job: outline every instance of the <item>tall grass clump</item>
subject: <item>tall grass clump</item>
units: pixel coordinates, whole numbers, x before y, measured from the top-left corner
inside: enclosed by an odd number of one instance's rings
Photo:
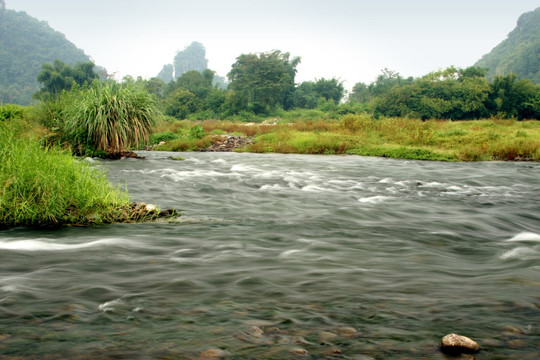
[[[65,100],[65,106],[62,112],[64,119],[63,132],[68,142],[72,143],[76,151],[83,154],[95,151],[102,152],[113,158],[133,147],[138,147],[143,143],[148,143],[151,127],[155,125],[161,115],[155,98],[145,90],[133,84],[104,83],[96,81],[92,85],[79,88],[64,94]]]
[[[68,152],[57,148],[43,149],[37,140],[19,135],[16,126],[8,126],[0,122],[0,228],[19,226],[43,227],[76,224],[86,225],[113,222],[121,208],[129,205],[129,199],[126,192],[115,187],[108,181],[104,172],[95,169],[86,163],[75,158]]]

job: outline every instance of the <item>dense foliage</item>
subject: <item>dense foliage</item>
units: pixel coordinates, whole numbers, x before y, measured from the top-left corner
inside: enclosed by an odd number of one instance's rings
[[[231,70],[228,75],[230,82],[229,88],[234,91],[239,101],[243,107],[257,111],[260,109],[275,109],[278,104],[286,104],[294,90],[296,72],[296,68],[300,61],[298,57],[290,59],[290,54],[276,50],[268,53],[250,54],[246,54],[240,55],[232,66]]]
[[[476,66],[489,69],[487,76],[489,80],[493,80],[497,76],[503,76],[512,73],[516,74],[518,79],[528,79],[536,84],[540,84],[540,7],[535,10],[525,13],[519,18],[515,29],[509,33],[507,38],[497,46],[489,53],[483,56],[475,65]]]
[[[45,22],[39,21],[23,12],[17,12],[9,9],[1,12],[0,31],[0,103],[12,103],[24,105],[30,103],[33,94],[40,89],[36,79],[44,63],[51,63],[58,59],[68,64],[74,64],[78,62],[87,62],[91,59],[65,38],[63,34],[55,31]]]
[[[42,65],[42,71],[38,74],[37,79],[43,86],[33,97],[39,100],[49,100],[57,97],[64,91],[69,91],[74,84],[83,85],[99,78],[99,76],[94,70],[95,66],[93,62],[78,62],[73,68],[70,64],[65,64],[58,59],[52,64],[47,63]]]
[[[372,110],[375,117],[404,117],[411,118],[465,120],[492,117],[526,119],[540,119],[540,88],[527,79],[518,80],[515,74],[496,76],[491,83],[484,77],[487,70],[474,67],[463,69],[451,67],[444,70],[437,71],[415,79],[411,78],[405,79],[398,74],[385,69],[375,82],[369,85],[361,83],[356,84],[350,97],[351,102],[362,103]]]

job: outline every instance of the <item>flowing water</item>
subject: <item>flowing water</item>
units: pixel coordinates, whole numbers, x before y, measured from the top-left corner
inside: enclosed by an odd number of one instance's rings
[[[185,153],[185,161],[170,160],[171,153],[146,152],[146,160],[125,159],[115,162],[95,162],[107,168],[112,182],[126,185],[133,199],[183,210],[179,221],[40,231],[19,228],[0,232],[0,359],[297,359],[447,359],[437,348],[441,337],[452,332],[474,338],[482,347],[482,352],[462,359],[539,359],[540,353],[540,163],[437,163],[348,156],[317,156],[220,153]]]

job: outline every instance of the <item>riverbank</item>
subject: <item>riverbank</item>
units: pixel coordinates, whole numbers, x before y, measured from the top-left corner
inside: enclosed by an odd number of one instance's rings
[[[258,124],[211,120],[203,121],[183,121],[163,122],[154,129],[154,143],[152,149],[167,151],[206,151],[216,148],[215,144],[230,136],[243,137],[249,139],[233,150],[238,151],[264,153],[332,154],[348,154],[407,159],[443,161],[540,161],[540,121],[525,121],[492,119],[468,121],[420,120],[398,118],[374,119],[367,115],[346,115],[338,119],[282,121],[278,118]],[[199,125],[205,133],[198,137],[190,137],[190,129]]]
[[[160,218],[171,218],[179,215],[173,210],[160,211],[157,207],[144,204],[130,203],[128,192],[110,183],[105,172],[89,163],[73,157],[70,152],[56,147],[43,148],[35,136],[34,130],[29,131],[24,122],[13,121],[8,123],[0,122],[0,229],[22,226],[45,228],[68,226],[86,226],[113,223],[140,222],[153,221]]]

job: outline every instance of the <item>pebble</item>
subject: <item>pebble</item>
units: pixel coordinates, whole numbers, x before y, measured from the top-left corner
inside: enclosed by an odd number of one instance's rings
[[[308,353],[309,352],[305,349],[298,347],[294,347],[296,348],[292,348],[288,351],[292,354],[297,355],[307,355]]]
[[[205,351],[204,351],[199,355],[199,359],[202,360],[215,360],[222,359],[230,355],[229,351],[225,351],[220,349],[209,349]]]
[[[442,338],[441,343],[441,350],[446,353],[454,354],[469,353],[475,353],[480,351],[480,346],[476,342],[471,339],[467,337],[455,334],[448,334]]]
[[[336,339],[338,336],[337,334],[329,332],[322,332],[320,333],[319,333],[318,337],[321,342],[329,342]]]
[[[345,327],[337,329],[337,333],[345,337],[354,337],[359,335],[357,334],[359,334],[357,330],[351,327]]]

